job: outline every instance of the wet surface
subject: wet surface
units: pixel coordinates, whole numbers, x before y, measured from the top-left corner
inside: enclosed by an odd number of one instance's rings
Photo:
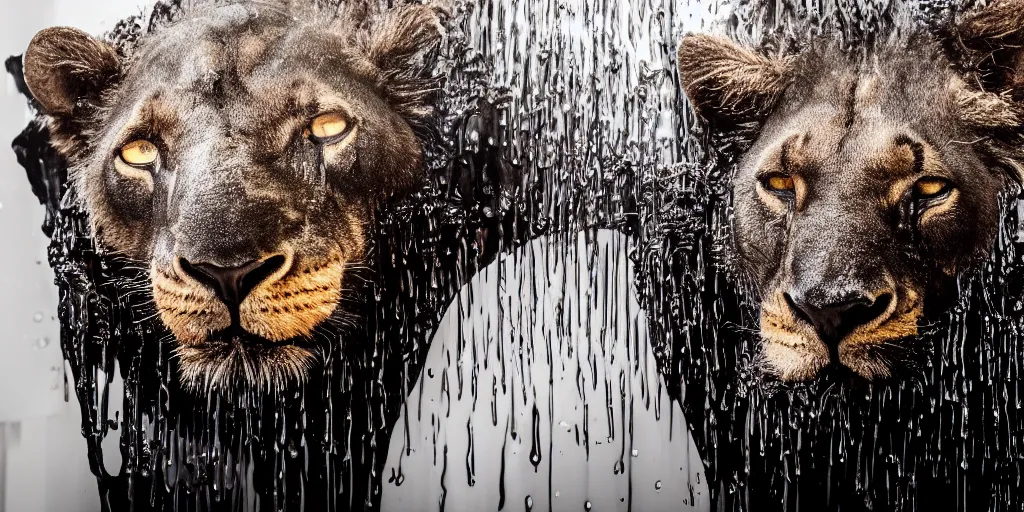
[[[373,230],[366,283],[345,299],[350,312],[365,320],[355,329],[333,335],[339,338],[318,372],[300,389],[279,389],[269,395],[193,397],[179,388],[170,340],[137,290],[145,278],[134,263],[99,254],[88,235],[85,216],[65,189],[66,165],[48,146],[46,130],[37,121],[14,143],[38,196],[48,209],[45,231],[53,237],[50,256],[61,292],[62,348],[72,370],[67,386],[82,406],[84,435],[105,509],[173,509],[346,510],[378,507],[390,435],[442,313],[466,279],[505,248],[515,246],[545,231],[574,230],[587,224],[626,225],[634,208],[628,192],[638,167],[625,159],[647,135],[627,131],[642,120],[635,102],[607,92],[612,85],[602,74],[610,64],[622,70],[622,90],[652,77],[637,77],[635,64],[623,68],[613,44],[626,38],[616,24],[627,8],[613,11],[596,27],[585,21],[609,7],[500,3],[456,8],[437,72],[448,77],[441,115],[427,147],[432,184],[413,197],[387,206]],[[151,17],[125,20],[109,36],[127,55],[139,35],[181,15],[177,3],[158,4]],[[112,403],[109,384],[117,371],[124,382],[124,403]],[[585,29],[609,33],[609,40],[593,46]],[[111,438],[119,438],[120,468],[109,457]],[[611,130],[607,122],[611,115],[635,124]],[[581,96],[593,104],[585,110],[571,107]],[[564,73],[583,64],[587,73]],[[8,64],[17,77],[18,60]]]
[[[734,159],[745,140],[718,141],[711,147],[707,133],[697,127],[682,148],[688,162],[651,190],[652,212],[640,222],[647,234],[641,277],[656,341],[668,383],[677,383],[695,440],[704,455],[717,506],[725,510],[1013,510],[1021,504],[1021,383],[1019,375],[1024,266],[1016,194],[1005,198],[1001,230],[989,262],[959,279],[959,298],[950,312],[936,312],[920,342],[927,359],[918,374],[898,382],[867,383],[837,371],[810,384],[785,386],[759,376],[757,370],[757,302],[731,278],[727,246],[731,202],[729,185]],[[871,38],[894,24],[901,8],[920,23],[940,23],[951,15],[949,4],[933,3],[862,2],[839,5],[810,1],[802,5],[821,22],[789,2],[737,3],[718,31],[748,43],[776,44],[787,38],[800,39],[827,26],[850,46]]]
[[[560,235],[539,238],[480,271],[460,293],[442,321],[391,440],[382,503],[383,510],[436,511],[439,503],[425,498],[447,494],[444,511],[518,510],[529,496],[535,510],[584,511],[588,502],[594,510],[703,511],[711,509],[703,466],[678,403],[672,400],[661,380],[650,342],[644,310],[637,305],[632,266],[627,257],[632,239],[612,230],[598,230],[573,237]],[[521,274],[518,268],[546,268],[546,273]]]

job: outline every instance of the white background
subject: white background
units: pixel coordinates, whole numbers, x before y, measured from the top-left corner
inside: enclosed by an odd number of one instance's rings
[[[18,94],[11,79],[4,73],[4,88],[0,98],[0,277],[0,442],[0,511],[22,512],[47,511],[87,512],[100,509],[96,483],[88,468],[85,443],[80,433],[78,406],[71,391],[71,402],[64,402],[63,368],[56,317],[57,294],[46,258],[46,238],[40,229],[45,211],[32,194],[23,170],[16,161],[9,144],[25,125],[29,115],[24,99]],[[80,0],[38,0],[30,1],[0,0],[0,57],[22,53],[36,31],[51,25],[74,25],[92,33],[107,31],[120,18],[137,10],[143,2],[132,0],[106,0],[102,2],[84,2]]]

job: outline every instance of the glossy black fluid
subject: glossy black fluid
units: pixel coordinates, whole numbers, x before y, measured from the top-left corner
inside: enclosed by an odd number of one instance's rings
[[[1021,378],[1024,301],[1024,245],[1020,223],[1020,196],[1004,196],[1000,231],[988,261],[960,277],[944,308],[926,310],[927,322],[921,326],[921,367],[893,380],[869,383],[836,368],[812,383],[784,385],[758,372],[758,299],[736,284],[728,245],[731,198],[730,181],[738,154],[750,139],[714,139],[688,115],[682,121],[690,136],[680,149],[685,161],[653,190],[641,211],[650,212],[639,221],[646,236],[641,275],[652,325],[659,334],[662,372],[683,401],[683,408],[703,457],[719,510],[1019,510],[1024,502],[1021,443],[1024,439]],[[972,2],[740,2],[731,3],[731,17],[723,31],[741,41],[754,43],[803,38],[827,25],[848,46],[871,40],[893,24],[897,6],[909,5],[917,23],[938,27],[961,9],[970,9]]]

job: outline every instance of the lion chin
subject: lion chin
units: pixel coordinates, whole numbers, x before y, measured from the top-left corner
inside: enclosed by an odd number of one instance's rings
[[[184,388],[196,394],[221,393],[229,396],[240,391],[249,391],[264,394],[282,390],[286,385],[305,381],[308,372],[316,362],[316,354],[310,349],[294,344],[273,343],[248,339],[252,336],[234,335],[224,339],[217,339],[196,344],[179,344],[173,351],[179,363],[179,379]]]

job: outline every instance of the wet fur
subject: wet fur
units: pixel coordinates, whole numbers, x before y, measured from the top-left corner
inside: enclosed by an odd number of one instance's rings
[[[351,268],[363,265],[367,235],[377,204],[415,190],[424,180],[421,140],[428,128],[439,83],[431,71],[432,54],[443,34],[443,8],[425,5],[400,5],[387,10],[353,1],[342,8],[278,1],[201,2],[192,3],[180,15],[133,44],[117,46],[68,28],[47,29],[36,36],[25,55],[25,80],[47,119],[53,145],[68,159],[74,197],[85,207],[96,239],[103,249],[148,267],[154,308],[178,342],[176,353],[183,383],[197,394],[240,387],[267,390],[300,380],[316,361],[316,328],[346,315],[339,307]],[[228,266],[285,254],[284,269],[269,276],[238,306],[243,338],[219,336],[232,325],[228,309],[211,290],[182,271],[179,259]],[[352,119],[352,133],[338,143],[315,145],[303,138],[303,129],[314,116],[339,109]],[[143,176],[114,160],[119,145],[138,138],[154,139],[160,148],[160,167]]]
[[[678,58],[682,85],[696,112],[708,121],[723,149],[739,140],[742,156],[732,182],[735,214],[729,252],[738,257],[734,267],[761,297],[761,334],[765,348],[764,367],[787,381],[812,379],[833,360],[872,380],[897,375],[920,358],[913,353],[925,347],[915,341],[927,307],[942,303],[956,274],[971,268],[987,257],[998,228],[999,195],[1019,189],[1024,159],[1024,116],[1020,102],[1024,2],[1009,0],[970,15],[935,33],[903,27],[849,48],[826,34],[808,42],[783,44],[758,52],[710,35],[690,35],[681,41]],[[792,313],[781,293],[798,286],[820,294],[842,296],[849,282],[865,288],[889,290],[895,299],[885,316],[848,333],[831,355],[810,325]],[[921,174],[951,176],[959,187],[948,205],[926,211],[910,223],[902,211],[902,195],[913,182],[893,179],[909,174],[904,143],[886,142],[885,136],[898,140],[909,132],[911,146],[920,147],[921,160],[910,154],[911,165],[921,165]],[[815,169],[831,192],[797,192],[796,206],[819,204],[801,218],[755,185],[754,173]],[[873,203],[865,198],[876,195],[886,199]],[[791,229],[795,218],[804,222]]]

